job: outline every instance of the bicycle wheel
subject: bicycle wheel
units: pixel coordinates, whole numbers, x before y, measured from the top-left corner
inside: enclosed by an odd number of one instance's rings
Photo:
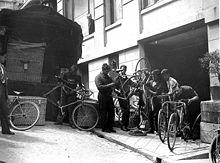
[[[97,111],[95,107],[93,105],[85,103],[77,105],[75,109],[73,110],[72,117],[73,122],[78,129],[85,131],[89,131],[96,127],[96,124],[97,126],[99,120],[99,116]]]
[[[191,130],[190,137],[192,137],[193,140],[200,139],[200,127],[201,117],[201,113],[197,116],[196,120],[195,120]]]
[[[151,70],[151,65],[148,59],[144,57],[143,57],[139,59],[135,67],[135,72],[139,71],[137,70],[142,70],[143,69],[150,72]]]
[[[137,91],[138,87],[138,85],[136,86],[132,86],[134,87],[130,86],[131,84],[129,83],[137,81],[136,76],[132,75],[134,76],[132,76],[125,80],[125,81],[122,85],[121,87],[123,91],[121,91],[125,93],[125,91],[129,85],[130,89],[129,95],[130,94],[131,95]],[[128,96],[124,95],[125,98],[128,98],[126,97]]]
[[[159,110],[158,119],[158,133],[160,140],[164,143],[166,138],[167,132],[167,121],[165,112],[161,109]]]
[[[177,121],[178,123],[177,115],[176,113],[172,113],[169,119],[167,134],[168,147],[172,152],[175,144],[176,139],[177,127]]]
[[[9,115],[9,122],[13,129],[22,131],[27,130],[33,127],[37,122],[39,118],[40,114],[40,113],[38,105],[33,102],[29,101],[24,101],[14,106],[10,114]]]
[[[209,153],[209,158],[210,162],[215,163],[219,163],[220,161],[220,135],[216,136],[215,136],[212,141],[210,146]]]

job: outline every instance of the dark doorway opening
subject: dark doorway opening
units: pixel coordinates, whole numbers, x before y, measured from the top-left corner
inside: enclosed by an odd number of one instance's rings
[[[144,51],[146,56],[149,60],[151,64],[152,70],[156,68],[162,69],[165,68],[169,69],[171,75],[182,85],[187,85],[191,86],[196,90],[199,95],[201,100],[210,100],[210,89],[209,76],[208,72],[204,72],[201,68],[199,61],[203,54],[208,51],[208,47],[207,30],[205,26],[198,28],[191,28],[191,30],[185,31],[181,33],[170,36],[166,36],[165,38],[161,38],[158,40],[155,39],[154,41],[148,42],[143,43]]]

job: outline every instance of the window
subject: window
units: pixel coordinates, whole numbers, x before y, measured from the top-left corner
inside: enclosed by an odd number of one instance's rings
[[[154,4],[158,2],[160,0],[142,0],[142,9],[143,9]]]
[[[74,21],[75,21],[80,24],[82,28],[83,34],[85,36],[94,32],[94,0],[74,0]],[[92,27],[92,28],[89,27],[93,26]],[[89,20],[88,18],[89,15]]]
[[[120,0],[105,0],[105,25],[108,26],[114,23],[120,19],[122,18],[122,1]]]

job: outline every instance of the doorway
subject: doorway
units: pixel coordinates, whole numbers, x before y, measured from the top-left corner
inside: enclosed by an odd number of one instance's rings
[[[152,70],[157,68],[161,70],[164,68],[168,69],[172,77],[173,77],[178,81],[180,85],[188,85],[194,88],[198,93],[201,100],[210,100],[210,88],[209,73],[202,70],[199,62],[199,58],[208,51],[208,42],[206,25],[198,28],[191,28],[191,30],[185,31],[178,34],[167,36],[159,39],[155,39],[152,41],[145,42],[141,45],[145,48],[144,49],[145,56],[149,59],[152,69]]]

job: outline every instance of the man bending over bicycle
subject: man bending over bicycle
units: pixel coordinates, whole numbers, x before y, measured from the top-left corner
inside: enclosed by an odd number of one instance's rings
[[[199,115],[200,111],[200,101],[199,97],[197,93],[192,87],[184,85],[185,86],[180,86],[180,88],[175,91],[174,96],[174,101],[181,101],[185,103],[186,103],[185,119],[185,123],[191,128],[197,116]]]
[[[61,103],[65,105],[66,104],[68,104],[77,100],[77,95],[76,91],[71,90],[74,89],[76,89],[78,86],[79,90],[82,86],[81,80],[81,76],[77,74],[77,69],[78,69],[77,65],[72,65],[69,70],[68,72],[64,73],[62,81],[66,85],[71,88],[72,89],[70,89],[63,87],[61,98],[62,98],[61,101],[62,99]],[[76,128],[75,127],[72,120],[72,114],[73,110],[75,107],[75,105],[70,105],[67,110],[68,110],[69,120],[69,124],[72,128]],[[63,122],[64,116],[59,112],[57,117],[57,121],[54,123],[57,125],[61,125]]]

